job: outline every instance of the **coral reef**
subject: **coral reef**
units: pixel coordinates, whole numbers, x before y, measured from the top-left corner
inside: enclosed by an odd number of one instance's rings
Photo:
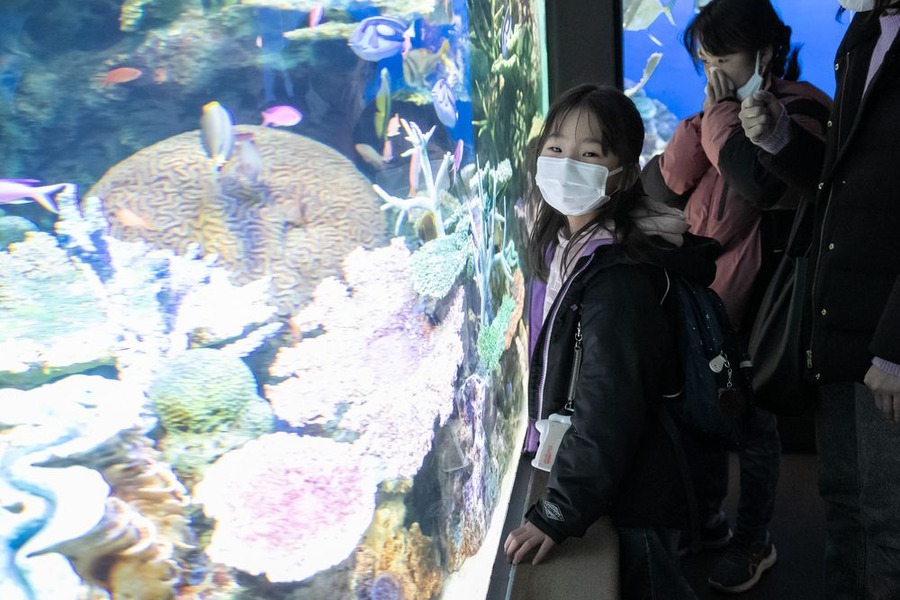
[[[144,408],[144,397],[140,390],[126,383],[95,376],[75,375],[26,391],[12,388],[0,389],[0,447],[5,448],[0,458],[0,492],[5,497],[16,498],[23,509],[17,514],[3,510],[0,521],[12,521],[13,529],[0,525],[0,547],[18,551],[14,565],[0,565],[11,579],[24,581],[19,587],[44,585],[44,581],[67,581],[53,557],[41,554],[45,549],[89,533],[105,513],[105,503],[111,489],[98,472],[68,459],[72,456],[96,451],[116,439],[121,431],[132,429],[143,431],[156,424]],[[58,588],[51,598],[75,597]],[[19,490],[14,497],[5,493],[8,489]]]
[[[159,444],[163,454],[176,470],[183,481],[190,485],[215,458],[271,430],[273,426],[273,414],[268,402],[257,394],[257,384],[252,372],[241,359],[219,350],[200,348],[186,351],[171,358],[164,363],[149,387],[147,394],[166,434]]]
[[[195,486],[194,501],[202,505],[206,515],[216,520],[212,539],[207,551],[211,559],[255,575],[263,574],[272,582],[301,581],[344,560],[351,555],[371,522],[375,508],[376,480],[368,462],[353,445],[322,438],[302,437],[282,432],[266,435],[222,456],[206,472],[203,480]]]
[[[0,252],[0,332],[0,385],[31,387],[52,378],[106,364],[113,364],[116,331],[105,315],[103,288],[96,274],[81,262],[70,258],[51,235],[41,232],[28,232],[24,241],[11,244],[8,252]]]
[[[357,438],[365,453],[378,458],[380,479],[411,477],[420,469],[424,457],[430,449],[436,421],[443,425],[452,410],[453,392],[463,355],[460,331],[464,315],[461,288],[451,297],[442,320],[434,325],[434,317],[417,310],[418,300],[411,283],[409,270],[410,256],[402,240],[396,237],[390,246],[371,251],[357,250],[344,260],[344,282],[329,278],[316,289],[313,302],[293,319],[298,330],[307,335],[294,347],[281,348],[270,370],[272,376],[285,380],[264,387],[278,417],[296,426],[328,425],[336,434]]]
[[[165,356],[193,347],[233,342],[229,352],[241,354],[251,351],[281,328],[279,324],[263,324],[274,315],[275,307],[269,304],[269,285],[266,278],[237,287],[228,280],[228,271],[216,265],[216,257],[199,258],[196,246],[189,247],[184,257],[167,250],[154,250],[143,242],[124,242],[103,236],[108,225],[95,198],[87,198],[79,209],[73,185],[57,196],[61,218],[56,225],[58,238],[42,232],[27,233],[24,241],[10,245],[9,252],[0,252],[0,308],[5,317],[0,322],[0,384],[28,388],[67,374],[105,365],[115,365],[122,379],[144,387]]]
[[[413,286],[416,292],[424,296],[436,299],[444,298],[455,287],[471,258],[471,249],[468,232],[463,230],[436,238],[424,244],[412,255],[410,267]]]
[[[354,565],[351,579],[356,598],[363,600],[390,600],[394,598],[406,600],[430,600],[439,596],[442,587],[443,575],[438,554],[434,542],[430,537],[423,534],[418,523],[404,525],[406,511],[403,500],[398,496],[389,493],[376,510],[371,526],[354,555]]]
[[[24,241],[26,232],[38,230],[38,226],[31,221],[23,217],[15,216],[0,216],[0,250],[6,250],[11,243]]]
[[[200,348],[185,351],[169,359],[162,365],[158,374],[151,383],[147,393],[161,424],[167,432],[197,434],[213,433],[230,427],[246,409],[247,404],[255,401],[264,402],[257,394],[256,382],[251,371],[241,359],[213,349]]]
[[[493,391],[488,382],[473,374],[464,383],[457,393],[455,418],[451,421],[452,427],[448,427],[442,434],[451,436],[463,459],[463,464],[454,468],[444,468],[438,476],[441,495],[440,515],[441,533],[440,537],[448,570],[457,572],[465,559],[474,554],[480,548],[489,525],[489,518],[496,504],[496,498],[489,494],[489,479],[498,477],[488,456],[488,440],[489,432],[485,430],[485,416],[487,411],[493,409]]]
[[[65,555],[85,580],[110,592],[113,598],[133,598],[137,600],[166,600],[174,598],[175,590],[190,578],[189,555],[195,551],[194,535],[188,525],[187,512],[189,504],[187,491],[139,428],[131,428],[124,431],[94,449],[44,461],[41,466],[53,467],[77,465],[97,470],[109,486],[112,496],[106,500],[104,516],[92,530],[76,538],[52,545],[37,554],[55,552]]]
[[[270,276],[281,314],[290,314],[308,299],[311,291],[322,278],[335,274],[342,258],[357,246],[371,247],[384,242],[384,224],[368,183],[348,159],[326,146],[298,134],[242,124],[235,129],[240,133],[252,134],[264,164],[256,184],[242,175],[237,165],[229,163],[218,174],[203,150],[198,131],[185,132],[141,150],[109,170],[88,194],[99,196],[110,219],[112,236],[129,241],[141,240],[184,254],[192,244],[198,244],[204,254],[216,253],[239,284]],[[127,226],[117,219],[123,209],[140,216],[147,227]]]
[[[135,600],[173,600],[175,596],[175,587],[179,580],[178,566],[173,556],[173,545],[167,540],[160,538],[153,522],[116,497],[109,497],[106,501],[106,512],[95,528],[80,537],[53,545],[36,554],[54,552],[66,556],[72,563],[76,571],[88,582],[110,592],[111,598],[127,598]]]

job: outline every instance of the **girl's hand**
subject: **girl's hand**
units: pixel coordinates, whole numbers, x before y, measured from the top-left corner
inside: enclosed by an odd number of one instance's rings
[[[552,539],[530,522],[527,522],[521,527],[509,533],[504,545],[504,550],[508,559],[515,565],[519,564],[532,549],[537,548],[537,552],[532,562],[533,566],[539,564],[547,554],[556,544]]]
[[[887,419],[896,423],[900,423],[900,377],[888,373],[873,365],[869,368],[863,382],[872,390],[876,406],[884,415]]]
[[[726,98],[734,97],[736,88],[733,83],[721,69],[711,67],[708,72],[707,84],[705,89],[706,97],[704,101],[703,110],[707,111],[720,101]]]

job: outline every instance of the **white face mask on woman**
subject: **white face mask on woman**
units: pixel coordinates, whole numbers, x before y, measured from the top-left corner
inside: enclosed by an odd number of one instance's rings
[[[537,169],[535,180],[546,202],[565,216],[578,216],[586,214],[608,202],[610,198],[606,193],[606,183],[608,176],[622,171],[622,166],[610,172],[605,165],[592,164],[564,158],[542,156],[537,158]]]
[[[760,72],[760,53],[757,51],[754,72],[744,85],[737,89],[735,93],[739,101],[743,101],[761,88],[764,80],[762,75]]]
[[[875,0],[839,0],[839,2],[845,9],[856,12],[864,12],[873,10],[875,7]]]

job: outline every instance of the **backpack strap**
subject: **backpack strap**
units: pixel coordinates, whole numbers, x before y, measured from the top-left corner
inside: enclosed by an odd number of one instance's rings
[[[680,430],[664,404],[658,412],[663,427],[673,444],[682,479],[688,506],[691,536],[690,545],[690,551],[695,554],[701,550],[701,526],[698,501],[689,461]]]

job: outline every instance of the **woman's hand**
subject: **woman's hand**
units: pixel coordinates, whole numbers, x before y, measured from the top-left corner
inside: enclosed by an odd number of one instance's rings
[[[521,527],[509,533],[504,545],[504,550],[508,559],[515,565],[519,564],[532,549],[537,548],[537,552],[532,562],[533,566],[539,564],[547,554],[556,544],[551,538],[531,523],[527,522]]]
[[[735,97],[735,86],[728,76],[720,69],[711,66],[708,71],[708,75],[707,84],[705,89],[706,97],[704,101],[703,110],[707,111],[720,101],[726,98]]]
[[[760,90],[751,95],[742,102],[741,109],[739,116],[745,135],[752,141],[765,140],[773,131],[784,108],[774,95],[768,91]]]
[[[887,419],[900,424],[900,378],[872,365],[865,376],[864,382],[873,392],[876,407],[884,414]]]

